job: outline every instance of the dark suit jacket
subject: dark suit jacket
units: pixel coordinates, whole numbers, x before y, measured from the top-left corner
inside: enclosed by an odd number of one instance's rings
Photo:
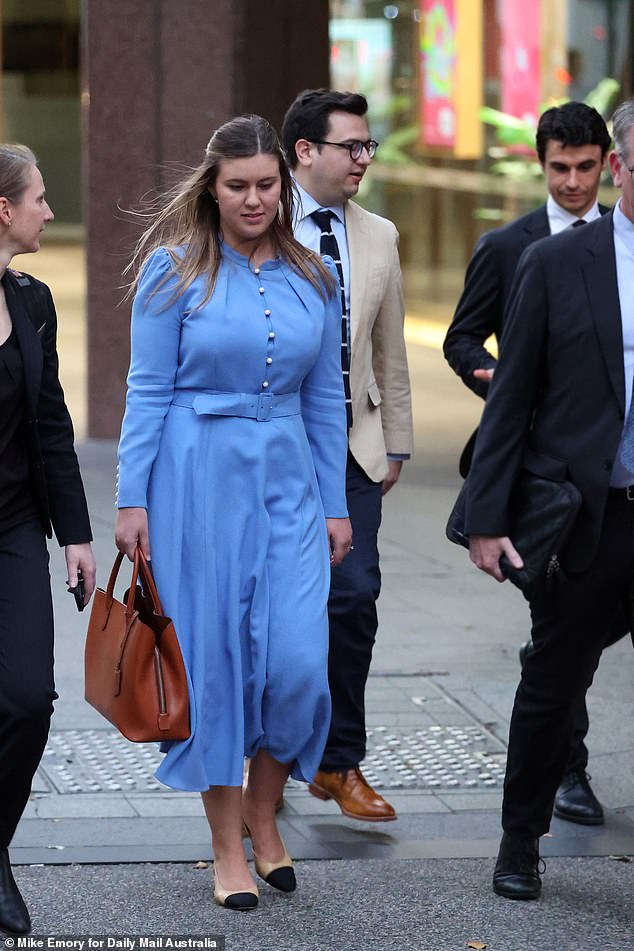
[[[489,384],[473,377],[473,370],[480,368],[493,368],[497,361],[484,347],[485,341],[493,334],[500,340],[502,330],[504,313],[517,264],[524,249],[536,240],[551,235],[545,203],[535,210],[502,227],[486,233],[479,239],[467,269],[464,288],[443,345],[445,357],[452,368],[468,387],[485,399]]]
[[[497,361],[484,347],[485,342],[492,334],[500,341],[504,324],[504,316],[515,271],[522,252],[533,242],[550,235],[547,206],[543,205],[502,227],[486,233],[479,239],[467,269],[464,288],[444,343],[444,354],[451,367],[467,386],[480,396],[486,398],[489,383],[474,378],[473,371],[479,368],[493,368]],[[600,206],[602,215],[610,211],[606,206]]]
[[[577,572],[586,568],[593,558],[600,533],[612,467],[624,424],[625,391],[622,332],[611,213],[580,229],[568,230],[533,244],[523,253],[512,287],[499,360],[485,407],[470,473],[466,528],[469,534],[510,535],[508,511],[511,491],[521,466],[553,479],[569,479],[579,488],[584,502],[560,559],[564,567]]]
[[[92,538],[85,496],[73,443],[73,430],[58,375],[58,360],[56,348],[57,317],[48,286],[28,275],[7,269],[2,279],[7,304],[23,360],[26,389],[26,416],[27,442],[31,480],[38,511],[45,533],[51,538],[53,527],[60,546],[89,542]]]

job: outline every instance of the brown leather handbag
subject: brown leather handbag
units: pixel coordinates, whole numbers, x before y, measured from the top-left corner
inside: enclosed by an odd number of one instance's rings
[[[147,742],[187,739],[190,734],[187,680],[182,656],[172,621],[164,615],[151,571],[143,554],[137,545],[130,588],[125,594],[123,603],[114,598],[114,586],[124,555],[118,552],[105,592],[99,588],[95,591],[85,647],[85,699],[107,719],[128,739],[135,742]]]

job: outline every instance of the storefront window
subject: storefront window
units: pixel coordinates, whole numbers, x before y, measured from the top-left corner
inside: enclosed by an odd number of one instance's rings
[[[620,96],[631,95],[630,56],[634,9],[633,0],[404,0],[391,4],[369,0],[331,0],[331,83],[334,88],[360,91],[368,97],[371,133],[382,142],[359,199],[365,206],[394,220],[401,234],[401,253],[409,313],[446,319],[456,302],[468,259],[480,233],[539,204],[546,194],[539,168],[531,167],[532,149],[518,145],[501,164],[500,142],[494,127],[482,121],[482,107],[498,110],[534,124],[542,108],[561,98],[584,99],[608,76],[616,81],[600,89],[607,112]],[[610,204],[614,197],[606,183],[604,198]]]
[[[0,0],[2,40],[2,71],[0,83],[0,116],[2,141],[22,142],[30,146],[39,158],[51,204],[55,211],[57,224],[76,225],[81,222],[79,61],[79,34],[80,0]]]

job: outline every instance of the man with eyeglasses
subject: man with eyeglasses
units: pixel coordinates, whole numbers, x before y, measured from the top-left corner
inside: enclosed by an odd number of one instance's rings
[[[299,93],[285,116],[281,137],[298,190],[295,232],[300,241],[317,252],[334,257],[341,284],[342,318],[342,371],[347,403],[349,438],[346,497],[353,528],[353,548],[343,564],[333,570],[328,608],[330,629],[329,678],[333,712],[329,737],[321,766],[309,788],[318,799],[335,799],[343,814],[358,820],[385,821],[397,818],[394,808],[367,782],[359,766],[366,755],[365,690],[378,623],[376,605],[380,589],[378,534],[381,518],[382,496],[397,483],[403,462],[412,452],[411,397],[403,328],[404,308],[397,231],[392,222],[368,212],[352,201],[379,144],[370,137],[366,119],[367,101],[362,95],[319,89]]]
[[[466,522],[473,562],[501,582],[500,557],[504,554],[517,568],[522,566],[509,526],[509,499],[522,465],[547,478],[572,481],[582,495],[582,505],[558,558],[566,577],[552,587],[538,580],[529,592],[534,649],[526,658],[511,717],[502,817],[504,831],[493,879],[494,891],[510,899],[536,899],[541,892],[538,839],[548,831],[557,788],[567,764],[577,708],[591,683],[615,616],[624,602],[630,603],[634,572],[634,183],[634,99],[618,107],[613,118],[614,150],[608,158],[613,181],[623,194],[613,211],[583,226],[531,244],[520,260],[511,289],[499,359],[481,423],[471,467]]]
[[[445,356],[452,368],[477,395],[486,398],[497,360],[484,346],[489,337],[501,338],[515,270],[524,248],[543,238],[593,221],[610,210],[597,202],[600,179],[606,164],[611,139],[604,120],[595,109],[581,102],[572,101],[546,110],[539,119],[536,138],[537,155],[545,176],[548,195],[544,204],[502,227],[485,233],[478,243],[467,270],[464,289],[444,343]],[[585,697],[579,703],[569,761],[555,799],[554,813],[558,818],[584,825],[600,825],[605,821],[602,806],[592,790],[587,772],[588,750],[585,741],[589,726]],[[475,439],[474,433],[463,452],[460,463],[461,474],[466,476]],[[627,619],[619,617],[611,635],[610,644],[622,637],[628,626]],[[519,649],[522,663],[534,646],[530,639]]]

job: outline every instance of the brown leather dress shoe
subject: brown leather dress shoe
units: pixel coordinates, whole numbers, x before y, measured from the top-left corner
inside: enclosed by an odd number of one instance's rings
[[[364,821],[389,821],[397,819],[396,811],[382,796],[373,789],[365,779],[359,767],[333,772],[317,771],[313,783],[309,784],[309,791],[317,798],[323,800],[335,799],[342,813],[348,817]]]

